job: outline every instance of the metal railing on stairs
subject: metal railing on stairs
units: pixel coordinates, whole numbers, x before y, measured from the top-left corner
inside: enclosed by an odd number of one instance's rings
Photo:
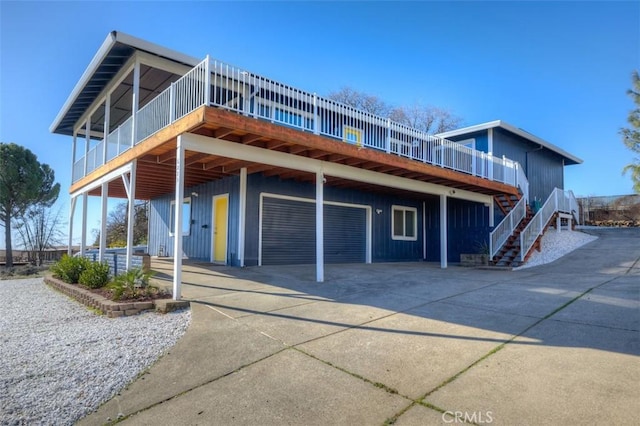
[[[514,207],[490,234],[489,242],[490,250],[490,260],[494,257],[502,247],[526,215],[527,209],[527,198],[522,197]]]
[[[522,263],[538,238],[544,232],[545,228],[553,216],[557,213],[564,213],[571,214],[576,221],[579,221],[579,210],[577,201],[572,191],[567,191],[557,188],[555,188],[548,198],[529,223],[523,230],[520,235],[520,252],[519,259]]]

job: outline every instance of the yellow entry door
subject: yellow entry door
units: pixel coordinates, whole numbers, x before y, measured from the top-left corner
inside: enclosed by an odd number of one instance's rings
[[[227,257],[228,211],[228,198],[227,194],[222,196],[217,196],[213,198],[213,218],[214,222],[213,233],[213,262],[220,263],[226,263]]]

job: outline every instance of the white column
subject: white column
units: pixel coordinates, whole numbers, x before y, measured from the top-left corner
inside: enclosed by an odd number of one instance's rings
[[[69,221],[69,225],[68,246],[67,254],[70,256],[72,255],[73,227],[73,220],[74,216],[77,197],[71,197],[70,200]]]
[[[423,260],[426,260],[427,254],[427,247],[426,226],[426,202],[422,202],[422,214],[423,222],[422,220],[423,227],[422,225],[423,233]]]
[[[88,166],[88,154],[90,146],[90,124],[91,116],[89,116],[86,123],[85,130],[86,133],[85,138],[85,144],[84,163],[84,167],[83,176],[87,176]]]
[[[104,261],[105,252],[106,248],[106,236],[107,212],[108,190],[108,183],[103,183],[101,190],[101,221],[100,236],[99,245],[100,243],[99,252],[99,261],[102,262]]]
[[[240,171],[239,205],[238,237],[238,259],[240,267],[244,267],[245,255],[245,237],[246,215],[247,180],[247,170],[244,166]]]
[[[556,228],[557,232],[561,232],[561,218],[560,213],[557,213],[556,222]]]
[[[324,282],[324,232],[323,209],[323,196],[324,176],[322,171],[318,171],[316,174],[316,270],[317,282]]]
[[[81,235],[80,252],[83,253],[86,249],[86,241],[87,221],[88,199],[88,193],[86,192],[82,194],[83,213],[82,214],[82,224]]]
[[[133,238],[134,236],[135,208],[135,196],[136,180],[137,160],[133,160],[131,164],[131,169],[130,173],[128,197],[128,212],[127,235],[126,265],[126,270],[130,269],[132,265],[133,246],[134,242]]]
[[[73,134],[72,145],[72,154],[71,159],[72,159],[71,163],[72,173],[72,178],[71,182],[74,183],[77,178],[80,176],[76,176],[76,172],[75,167],[76,160],[77,140],[77,131],[74,130]]]
[[[176,178],[174,224],[174,257],[173,280],[173,299],[178,301],[181,297],[181,283],[182,261],[182,246],[183,240],[182,225],[183,209],[184,187],[184,148],[182,142],[182,134],[177,137],[176,160]]]
[[[494,220],[495,222],[494,215],[494,204],[493,200],[488,204],[489,210],[489,227],[494,227],[495,225]]]
[[[111,101],[111,97],[110,93],[107,93],[105,103],[104,129],[104,135],[103,139],[104,143],[103,148],[103,164],[107,164],[108,144],[108,139],[110,124],[110,115]]]
[[[138,129],[137,115],[139,104],[139,94],[140,72],[140,63],[138,58],[136,58],[133,73],[133,83],[132,106],[132,139],[130,142],[132,147],[134,146],[137,140],[137,127]]]
[[[441,268],[447,268],[447,253],[448,249],[447,244],[448,235],[447,224],[447,197],[445,194],[441,194],[440,197],[440,246]]]

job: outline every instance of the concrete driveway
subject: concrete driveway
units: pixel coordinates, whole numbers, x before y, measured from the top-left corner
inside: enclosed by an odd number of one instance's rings
[[[314,266],[294,267],[228,268],[194,264],[185,266],[183,292],[192,302],[192,325],[174,349],[119,395],[79,424],[101,424],[122,417],[125,424],[317,425],[417,425],[469,423],[484,424],[624,424],[635,418],[640,408],[640,229],[595,231],[601,238],[548,265],[512,272],[469,269],[453,266],[446,270],[424,263],[327,266],[325,284],[314,283]],[[156,268],[170,274],[171,263],[158,261]]]

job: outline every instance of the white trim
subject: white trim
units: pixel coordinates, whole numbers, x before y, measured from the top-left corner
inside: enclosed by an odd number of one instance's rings
[[[313,173],[322,170],[325,176],[332,176],[354,181],[368,183],[374,182],[378,185],[426,194],[441,195],[451,194],[452,188],[446,186],[408,179],[335,163],[321,161],[316,159],[306,158],[296,155],[249,146],[223,140],[189,133],[182,135],[185,148],[191,151],[199,152],[280,167]],[[454,198],[483,203],[490,203],[493,197],[456,188]]]
[[[489,128],[488,131],[488,154],[493,154],[493,128]]]
[[[405,241],[417,241],[418,237],[418,229],[417,222],[418,210],[416,207],[412,207],[399,205],[391,205],[391,236],[392,240]],[[401,211],[404,213],[411,210],[414,214],[413,222],[414,230],[414,237],[409,237],[405,235],[406,233],[406,213],[403,217],[403,236],[396,236],[395,233],[395,214],[394,216],[395,211]]]
[[[76,100],[88,82],[109,54],[117,42],[130,46],[138,51],[148,52],[152,55],[163,57],[173,62],[182,63],[189,67],[193,67],[199,63],[199,59],[172,50],[129,35],[121,32],[111,31],[106,38],[74,87],[71,93],[60,110],[50,128],[50,132],[54,132],[70,108]],[[99,99],[104,95],[102,93],[96,98]]]
[[[333,201],[324,200],[323,205],[330,205],[364,209],[366,213],[366,238],[365,263],[368,264],[372,263],[372,208],[370,205],[346,203]],[[263,221],[263,201],[264,197],[311,203],[316,203],[315,199],[305,198],[265,192],[260,192],[259,213],[259,217],[258,266],[262,266],[262,239],[263,229],[262,225]]]
[[[229,249],[228,244],[229,240],[228,235],[229,237],[229,193],[220,194],[212,196],[212,215],[211,238],[211,244],[210,259],[211,263],[221,264],[226,265],[227,263]],[[225,234],[224,238],[226,242],[225,245],[225,252],[224,261],[220,262],[215,260],[215,245],[216,223],[216,201],[220,199],[226,199],[227,201]]]
[[[115,179],[131,171],[132,163],[128,163],[124,165],[91,182],[80,189],[71,194],[72,197],[76,197],[92,190],[100,186],[104,183]]]
[[[514,126],[501,120],[497,120],[489,122],[483,123],[471,126],[437,134],[437,137],[447,138],[495,128],[501,128],[542,146],[578,164],[582,164],[583,160],[552,144],[524,130]],[[492,146],[490,146],[489,152],[493,152]]]

